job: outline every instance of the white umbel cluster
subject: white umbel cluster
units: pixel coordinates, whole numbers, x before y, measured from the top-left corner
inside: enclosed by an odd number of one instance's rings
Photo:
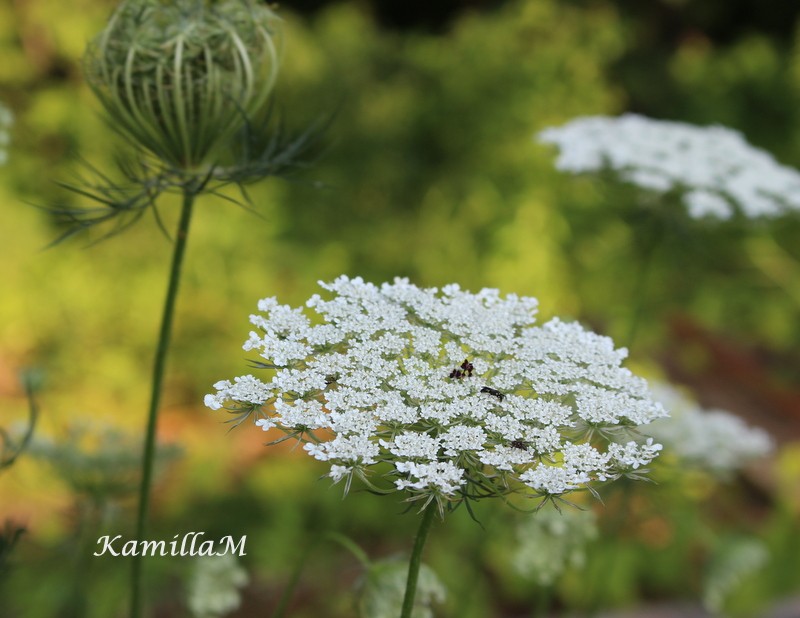
[[[604,170],[615,172],[620,179],[656,193],[679,192],[691,217],[729,219],[737,210],[747,218],[772,217],[800,210],[800,174],[797,170],[780,164],[768,153],[750,145],[739,132],[722,126],[703,127],[681,122],[656,120],[633,114],[626,114],[618,117],[596,116],[576,118],[564,126],[548,128],[537,135],[538,141],[558,146],[557,169],[571,173],[598,172]]]
[[[674,454],[682,464],[723,476],[735,472],[754,460],[770,454],[774,448],[774,442],[767,432],[757,427],[750,427],[739,417],[727,411],[718,409],[704,409],[676,388],[665,384],[657,384],[652,387],[654,397],[671,412],[669,418],[659,419],[648,428],[648,432],[665,444],[665,451]]]
[[[379,286],[343,276],[332,283],[319,284],[333,296],[329,301],[315,294],[306,304],[309,312],[283,305],[272,298],[259,301],[260,314],[250,317],[259,332],[252,332],[243,349],[258,352],[269,374],[263,380],[250,375],[215,383],[216,392],[205,397],[207,407],[240,413],[252,412],[263,430],[276,428],[304,442],[308,454],[331,465],[329,475],[335,482],[357,476],[375,489],[408,491],[413,499],[436,498],[440,504],[525,490],[529,495],[551,497],[623,476],[637,478],[662,447],[651,440],[633,441],[631,430],[666,415],[662,406],[651,399],[646,382],[620,366],[628,351],[614,348],[610,339],[556,319],[536,326],[537,299],[512,295],[501,297],[496,289],[484,289],[474,295],[455,285],[423,290],[402,279]]]

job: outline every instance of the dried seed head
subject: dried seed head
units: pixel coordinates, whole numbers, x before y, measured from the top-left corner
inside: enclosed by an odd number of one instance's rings
[[[121,133],[169,165],[187,170],[215,163],[235,133],[262,108],[275,81],[279,64],[279,18],[266,6],[246,0],[175,0],[126,0],[114,13],[105,30],[89,45],[84,63],[87,80]]]

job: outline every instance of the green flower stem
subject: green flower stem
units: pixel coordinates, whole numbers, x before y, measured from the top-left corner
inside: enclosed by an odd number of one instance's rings
[[[165,364],[170,341],[175,303],[179,286],[182,265],[196,192],[190,185],[184,188],[182,209],[174,246],[169,282],[163,312],[153,370],[152,389],[143,454],[141,481],[135,540],[145,540],[153,471],[155,448],[155,438],[159,405],[161,395]],[[132,566],[131,593],[131,618],[139,618],[143,615],[142,590],[143,561],[141,555],[134,555]]]
[[[632,309],[629,319],[627,336],[623,341],[628,349],[631,350],[636,339],[642,317],[645,311],[648,282],[651,270],[655,262],[655,256],[663,239],[664,233],[660,226],[660,221],[654,220],[644,231],[646,244],[636,277],[631,301]]]
[[[544,618],[548,615],[552,596],[552,585],[542,585],[537,587],[537,593],[535,602],[531,616],[534,618]]]
[[[400,618],[411,618],[416,592],[418,578],[421,562],[423,549],[436,511],[436,503],[432,500],[425,509],[420,524],[415,541],[410,561],[404,599]]]
[[[627,333],[624,339],[625,345],[630,351],[636,338],[641,320],[644,311],[646,288],[646,282],[652,262],[653,250],[648,249],[647,253],[639,265],[638,272],[634,284],[631,302],[632,304],[632,310],[628,320]]]

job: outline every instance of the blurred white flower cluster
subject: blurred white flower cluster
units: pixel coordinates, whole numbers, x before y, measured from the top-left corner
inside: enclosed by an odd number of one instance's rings
[[[762,570],[771,558],[769,548],[762,540],[752,537],[723,537],[719,542],[712,555],[703,584],[703,605],[713,615],[726,615],[726,606],[733,595],[752,576]],[[774,616],[780,615],[776,612]]]
[[[188,589],[188,606],[194,618],[218,618],[238,609],[241,603],[239,589],[247,584],[249,578],[246,571],[239,565],[235,557],[231,554],[225,554],[199,557],[195,563]]]
[[[362,582],[358,605],[358,615],[362,618],[395,618],[400,615],[408,576],[408,562],[401,559],[389,558],[370,564]],[[420,568],[417,590],[412,614],[413,618],[435,618],[433,606],[444,603],[447,596],[447,590],[437,575],[428,565],[423,563]]]
[[[541,586],[552,585],[568,567],[581,568],[586,562],[586,544],[597,536],[598,532],[594,512],[575,509],[567,509],[559,511],[552,509],[542,509],[533,516],[524,518],[517,530],[517,541],[512,560],[515,569],[524,577],[535,580]]]
[[[52,469],[52,476],[66,483],[77,495],[91,498],[92,502],[99,503],[104,500],[120,499],[132,494],[140,484],[141,470],[141,439],[128,434],[117,427],[102,422],[85,420],[72,421],[58,434],[53,437],[39,431],[30,442],[30,455],[49,464]],[[155,455],[155,474],[159,477],[181,454],[180,448],[170,444],[157,443]]]
[[[613,171],[624,181],[658,193],[679,192],[690,215],[695,218],[709,217],[728,220],[734,213],[734,205],[746,218],[772,217],[800,209],[800,174],[794,169],[781,165],[768,153],[749,145],[740,132],[720,126],[701,127],[681,122],[656,120],[633,114],[626,114],[619,117],[594,116],[578,118],[561,127],[546,129],[538,134],[538,141],[558,146],[557,170],[573,173]]]
[[[212,409],[226,408],[243,419],[252,413],[264,431],[274,427],[303,442],[308,454],[331,465],[329,476],[347,488],[355,475],[375,491],[408,491],[410,500],[436,501],[442,514],[446,504],[525,490],[528,495],[550,498],[578,489],[591,489],[590,482],[641,476],[662,445],[630,439],[632,430],[666,414],[651,398],[646,382],[620,366],[628,351],[614,349],[613,341],[557,319],[535,326],[537,299],[512,295],[501,298],[497,290],[485,289],[474,295],[454,285],[423,290],[402,279],[379,286],[343,276],[322,287],[334,295],[330,301],[315,295],[305,304],[318,315],[312,321],[301,309],[279,304],[274,298],[263,299],[251,321],[260,331],[251,333],[243,349],[257,351],[266,362],[255,363],[272,371],[264,381],[250,375],[215,384],[216,393],[207,395],[204,402]]]
[[[10,110],[1,103],[0,104],[0,166],[6,163],[8,157],[7,152],[7,147],[10,141],[9,129],[13,123],[14,118]]]
[[[741,418],[722,410],[705,410],[673,387],[663,384],[653,384],[652,389],[654,396],[670,413],[669,418],[659,419],[648,427],[648,434],[663,442],[666,452],[674,453],[682,463],[721,475],[732,473],[752,460],[769,454],[773,448],[773,442],[769,435],[761,429],[748,426]]]

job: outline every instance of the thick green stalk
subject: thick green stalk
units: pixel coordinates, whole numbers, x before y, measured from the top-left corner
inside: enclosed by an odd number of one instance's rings
[[[157,420],[166,360],[171,334],[175,303],[179,286],[182,265],[189,229],[193,205],[196,194],[191,187],[185,187],[184,192],[182,209],[173,251],[172,262],[153,369],[152,388],[142,462],[142,476],[139,499],[135,541],[145,540],[154,462]],[[143,614],[142,586],[143,564],[143,556],[134,554],[132,566],[131,593],[131,618],[140,618]]]
[[[432,500],[425,509],[420,524],[415,541],[410,561],[404,599],[400,618],[411,618],[416,592],[418,578],[421,562],[423,549],[437,508],[435,501]]]

